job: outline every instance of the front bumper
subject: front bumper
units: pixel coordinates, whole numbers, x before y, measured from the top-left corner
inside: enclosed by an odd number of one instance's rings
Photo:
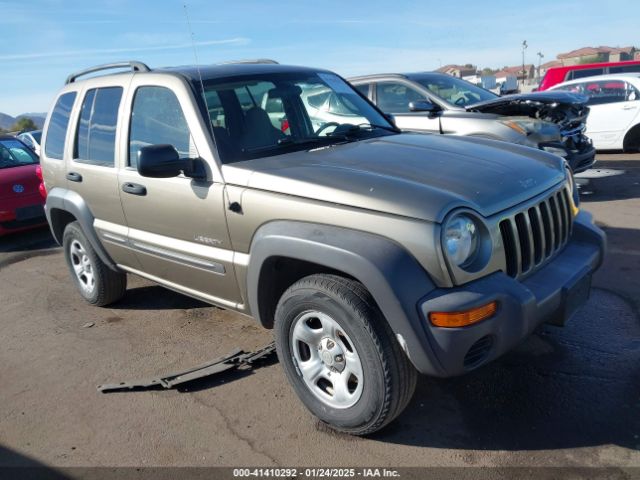
[[[423,318],[429,345],[424,346],[431,365],[415,365],[421,372],[445,377],[459,375],[478,367],[498,357],[512,348],[529,335],[544,321],[562,325],[589,296],[591,274],[601,265],[605,244],[605,235],[592,221],[590,214],[581,211],[575,219],[572,236],[565,248],[545,266],[524,280],[520,282],[499,271],[486,277],[455,288],[434,290],[421,300],[418,306]],[[498,311],[494,316],[471,326],[459,328],[442,328],[431,325],[428,320],[431,311],[462,311],[492,302],[498,301]]]
[[[589,146],[581,150],[577,150],[573,151],[569,150],[568,154],[565,158],[571,167],[574,174],[582,172],[594,166],[596,150],[591,144]]]

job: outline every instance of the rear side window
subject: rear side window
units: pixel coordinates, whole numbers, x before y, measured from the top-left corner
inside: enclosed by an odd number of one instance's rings
[[[118,112],[123,90],[120,86],[89,90],[85,96],[81,110],[80,118],[77,129],[74,157],[77,161],[96,165],[113,167],[115,163],[115,143]]]
[[[636,72],[640,72],[640,64],[636,65],[630,65],[613,67],[609,67],[609,73],[621,73]]]
[[[49,122],[44,151],[46,156],[51,159],[62,159],[63,157],[65,140],[67,132],[71,110],[73,106],[76,96],[76,92],[68,92],[59,97],[55,105]]]
[[[591,69],[581,69],[570,71],[566,79],[569,80],[583,78],[592,76],[601,75],[604,73],[604,68],[595,68]]]
[[[140,87],[136,92],[133,103],[129,139],[129,165],[136,168],[139,149],[145,146],[160,144],[170,144],[177,150],[181,158],[194,158],[198,156],[184,115],[178,100],[172,91],[164,87],[148,86],[150,87]]]

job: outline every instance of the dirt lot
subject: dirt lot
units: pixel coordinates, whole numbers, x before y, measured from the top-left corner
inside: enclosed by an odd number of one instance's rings
[[[293,395],[277,363],[252,371],[206,379],[179,390],[100,394],[95,387],[101,383],[140,378],[181,369],[215,358],[237,347],[250,349],[266,344],[272,337],[250,319],[218,309],[131,277],[127,298],[110,308],[98,309],[86,305],[74,290],[61,253],[45,230],[0,240],[0,465],[99,466],[496,466],[640,466],[640,204],[640,155],[602,155],[596,171],[583,187],[583,208],[592,212],[609,235],[606,263],[596,276],[591,299],[565,328],[547,326],[500,360],[467,376],[445,380],[422,378],[411,405],[394,425],[370,438],[353,438],[332,433],[317,424]]]

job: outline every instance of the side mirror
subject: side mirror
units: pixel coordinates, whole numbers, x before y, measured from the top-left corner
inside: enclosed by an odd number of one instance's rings
[[[412,112],[426,112],[434,114],[442,110],[440,106],[431,102],[427,100],[416,100],[418,101],[413,101],[409,103],[409,110]]]
[[[164,144],[152,145],[141,148],[138,154],[137,169],[139,174],[144,177],[161,178],[168,178],[178,176],[182,171],[190,169],[189,160],[180,159],[179,154],[172,145]]]

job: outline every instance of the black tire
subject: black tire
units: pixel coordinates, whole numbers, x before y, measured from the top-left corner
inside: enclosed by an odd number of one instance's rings
[[[402,350],[391,329],[368,291],[359,282],[335,275],[315,274],[304,278],[295,283],[282,295],[275,313],[275,336],[278,356],[288,380],[305,406],[324,423],[336,430],[355,435],[367,435],[381,429],[395,419],[405,408],[413,396],[417,380],[417,372]],[[359,356],[364,380],[360,396],[356,403],[346,408],[335,408],[324,401],[306,383],[298,366],[292,349],[294,326],[312,310],[331,317],[343,329]]]
[[[115,271],[110,268],[101,260],[84,234],[78,222],[72,222],[66,226],[63,236],[63,246],[66,260],[72,278],[80,294],[88,303],[98,306],[104,306],[113,303],[122,298],[126,290],[127,277],[124,272]],[[86,254],[86,262],[90,269],[93,280],[90,285],[86,280],[86,274],[76,274],[76,266],[78,266],[79,252]]]

